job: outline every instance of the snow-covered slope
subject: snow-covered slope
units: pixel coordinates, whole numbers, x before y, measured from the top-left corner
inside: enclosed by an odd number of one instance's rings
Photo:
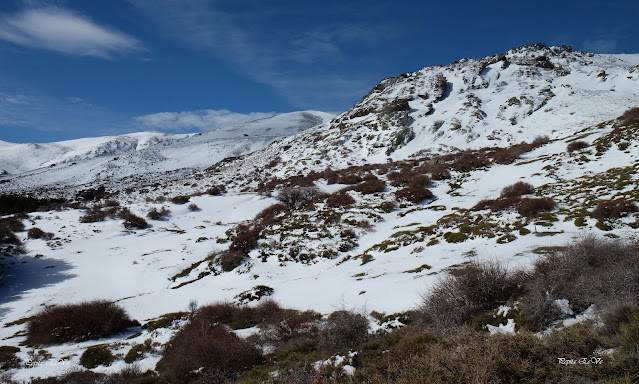
[[[577,127],[593,124],[615,117],[639,103],[639,55],[608,55],[574,52],[568,47],[547,47],[541,43],[511,50],[504,54],[477,59],[464,59],[445,66],[428,67],[418,71],[383,80],[351,109],[335,117],[331,122],[277,142],[266,148],[246,156],[245,160],[224,165],[232,175],[239,169],[262,169],[276,158],[280,159],[281,166],[272,169],[274,174],[295,174],[329,167],[337,169],[365,162],[382,162],[460,149],[479,148],[486,146],[506,146],[543,135],[555,138],[565,136]]]
[[[55,194],[71,187],[89,184],[106,184],[115,189],[121,183],[126,186],[143,182],[156,182],[184,177],[203,169],[227,157],[241,155],[261,148],[276,139],[296,133],[329,120],[334,115],[313,111],[305,111],[278,115],[204,133],[176,135],[154,132],[146,132],[110,137],[91,138],[44,144],[22,144],[0,143],[0,192],[20,192],[38,190],[48,190]]]

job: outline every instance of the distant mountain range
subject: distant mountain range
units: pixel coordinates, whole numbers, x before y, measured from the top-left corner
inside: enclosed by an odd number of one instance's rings
[[[28,191],[38,191],[42,193],[60,194],[76,187],[96,185],[109,185],[112,189],[122,185],[127,186],[148,182],[160,182],[189,176],[225,158],[244,154],[260,149],[279,138],[292,135],[330,120],[334,115],[315,111],[304,111],[282,114],[204,133],[174,135],[157,132],[144,132],[119,136],[90,138],[42,144],[14,144],[0,141],[0,193],[16,193]]]

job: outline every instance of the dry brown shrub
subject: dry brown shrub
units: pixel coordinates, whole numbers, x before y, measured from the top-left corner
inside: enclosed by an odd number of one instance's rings
[[[408,187],[395,191],[395,197],[397,201],[408,201],[416,204],[433,197],[433,193],[426,188],[421,187],[419,188],[412,187]]]
[[[599,220],[616,219],[624,216],[629,213],[633,213],[639,211],[639,209],[635,203],[625,198],[619,198],[617,199],[600,201],[591,214],[592,217]]]
[[[535,189],[531,184],[519,181],[511,185],[504,187],[501,192],[500,197],[514,197],[534,193]]]
[[[223,382],[236,379],[238,374],[262,362],[263,358],[259,350],[227,329],[224,325],[220,324],[214,320],[196,313],[183,328],[167,343],[157,367],[162,372],[175,384],[185,384],[200,380],[207,382]]]
[[[568,152],[572,152],[584,149],[589,147],[590,146],[587,142],[583,141],[573,141],[568,144],[566,149]]]
[[[103,338],[120,333],[134,325],[140,325],[136,321],[132,321],[123,309],[117,304],[103,300],[49,307],[35,315],[29,322],[27,326],[27,337],[26,342],[30,345],[46,345],[59,344],[67,342],[78,342]]]
[[[523,198],[516,207],[518,213],[525,216],[530,215],[551,211],[555,209],[557,205],[555,201],[551,198],[547,197],[548,198]]]
[[[342,207],[351,205],[356,202],[353,197],[346,193],[342,193],[338,192],[339,193],[334,193],[329,196],[326,201],[326,205],[330,207]]]
[[[635,107],[628,110],[619,118],[620,122],[624,125],[630,125],[639,122],[639,107]]]

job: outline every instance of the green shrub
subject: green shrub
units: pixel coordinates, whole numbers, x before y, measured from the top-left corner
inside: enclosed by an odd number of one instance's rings
[[[12,368],[16,368],[20,367],[21,359],[15,354],[20,351],[20,348],[12,346],[0,346],[0,368],[3,370],[7,370]]]
[[[101,365],[108,366],[115,360],[115,356],[111,352],[107,346],[102,344],[102,345],[91,346],[84,351],[80,358],[80,365],[86,368],[90,369],[95,368]]]
[[[132,363],[137,360],[144,358],[144,355],[152,350],[150,339],[143,344],[134,344],[124,357],[124,361],[127,363]]]

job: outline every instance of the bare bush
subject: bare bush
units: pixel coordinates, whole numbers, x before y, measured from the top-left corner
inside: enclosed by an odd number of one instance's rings
[[[188,209],[189,211],[193,212],[200,211],[200,209],[196,204],[192,203],[193,204],[189,204]]]
[[[123,224],[126,229],[144,229],[148,227],[148,224],[145,219],[134,214],[127,209],[125,209],[120,212],[120,218],[123,219]]]
[[[360,314],[343,310],[332,312],[320,333],[320,341],[319,346],[329,351],[335,351],[344,348],[353,348],[367,340],[370,326],[368,320]]]
[[[221,266],[223,271],[227,272],[231,271],[243,263],[248,257],[247,253],[237,250],[233,249],[229,249],[229,250],[222,252],[219,256],[217,260],[218,264]]]
[[[419,311],[422,322],[428,327],[441,330],[445,328],[468,324],[475,316],[504,304],[510,299],[523,293],[522,284],[525,276],[519,273],[512,273],[504,266],[496,262],[473,262],[460,269],[456,270],[452,273],[442,278],[425,298]]]
[[[630,109],[623,113],[619,119],[622,124],[625,125],[630,125],[639,122],[639,107],[635,107]]]
[[[172,197],[170,200],[172,203],[180,205],[187,204],[185,203],[189,202],[190,198],[189,196],[182,195],[179,195]]]
[[[225,192],[226,192],[226,189],[222,186],[213,186],[209,188],[208,188],[205,193],[209,195],[216,196],[220,195]]]
[[[531,184],[520,181],[511,185],[504,187],[501,192],[500,197],[512,197],[524,195],[529,194],[534,194],[535,188]]]
[[[332,194],[327,198],[326,203],[327,207],[342,207],[351,205],[356,202],[354,198],[350,195],[346,193],[337,192]]]
[[[448,169],[442,166],[438,166],[431,171],[431,176],[432,180],[439,180],[437,181],[444,180],[452,178]]]
[[[452,165],[452,169],[456,171],[463,172],[468,172],[485,166],[489,164],[489,160],[482,154],[464,153],[454,161]]]
[[[523,198],[516,207],[518,213],[524,216],[536,214],[544,212],[548,212],[554,210],[557,204],[552,198]]]
[[[238,337],[217,320],[207,315],[206,311],[202,308],[195,313],[188,322],[166,345],[162,353],[162,357],[157,366],[159,370],[168,376],[172,383],[179,384],[185,384],[199,380],[214,380],[210,382],[221,382],[236,379],[238,374],[263,361],[260,351],[246,341]]]
[[[635,203],[625,198],[619,198],[617,199],[600,201],[591,214],[592,217],[599,220],[604,220],[621,218],[629,213],[639,212],[639,209]]]
[[[364,194],[372,194],[382,192],[386,190],[386,183],[382,180],[375,177],[374,179],[369,179],[362,183],[358,185],[353,189]]]
[[[560,299],[567,299],[576,313],[595,303],[600,308],[606,307],[611,300],[636,300],[639,296],[639,244],[598,238],[589,236],[563,250],[549,254],[536,263],[533,278],[528,285],[529,296],[523,311],[535,328],[542,329],[556,319],[559,313],[539,310],[551,307],[554,301]]]
[[[589,147],[590,146],[587,142],[583,141],[573,141],[568,144],[566,148],[567,152],[572,152],[581,150]]]
[[[284,188],[280,190],[276,198],[285,205],[289,209],[295,209],[299,207],[302,203],[320,194],[319,188],[315,187],[293,187],[289,188]]]
[[[106,337],[120,333],[132,326],[139,325],[136,321],[132,321],[123,309],[118,305],[111,302],[102,300],[49,307],[35,315],[29,322],[27,326],[27,345],[46,345],[59,344],[67,342],[78,342]]]
[[[420,187],[408,187],[395,191],[395,197],[397,201],[401,201],[405,200],[416,204],[433,197],[432,192],[426,188]]]
[[[147,214],[147,218],[151,219],[152,220],[160,220],[166,218],[170,213],[170,209],[169,211],[166,207],[162,207],[159,211],[158,209],[154,207]]]
[[[49,240],[53,239],[54,235],[53,233],[47,232],[44,231],[37,227],[33,227],[28,230],[27,235],[28,233],[28,238],[33,239],[40,239]]]

